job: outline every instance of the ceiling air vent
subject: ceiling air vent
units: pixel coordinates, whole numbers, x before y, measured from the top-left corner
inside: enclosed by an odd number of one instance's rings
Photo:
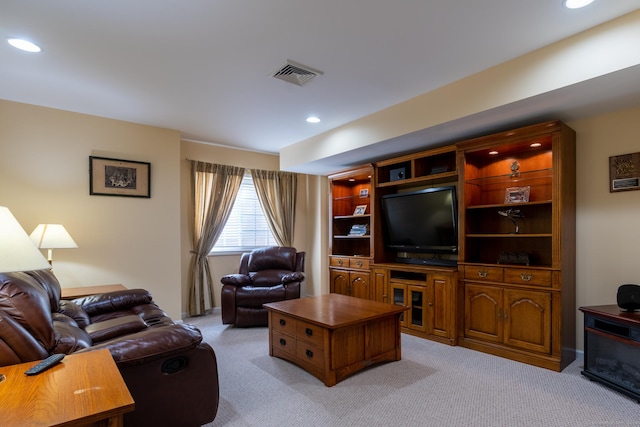
[[[307,84],[317,77],[323,74],[323,72],[314,69],[294,62],[290,60],[288,60],[270,75],[271,76],[299,86],[303,86]]]

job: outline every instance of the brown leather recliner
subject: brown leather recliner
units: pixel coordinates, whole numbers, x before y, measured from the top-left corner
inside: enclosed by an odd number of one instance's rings
[[[223,324],[233,324],[240,327],[257,326],[268,326],[268,313],[263,304],[296,298],[300,298],[300,286],[304,278],[304,270],[305,252],[298,252],[294,247],[267,247],[254,250],[241,256],[239,273],[227,275],[221,278],[222,286],[221,311]]]
[[[55,353],[67,354],[104,348],[109,349],[135,402],[135,410],[124,415],[125,426],[200,426],[213,420],[217,412],[219,400],[217,361],[213,349],[203,341],[200,331],[191,325],[174,323],[153,301],[150,292],[140,289],[124,290],[80,298],[70,301],[60,300],[61,289],[58,281],[50,270],[0,274],[0,366],[39,360]]]

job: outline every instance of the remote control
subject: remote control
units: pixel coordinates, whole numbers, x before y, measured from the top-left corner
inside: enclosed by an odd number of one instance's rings
[[[25,374],[30,376],[32,375],[36,375],[52,367],[61,361],[65,356],[64,354],[53,354],[26,371],[25,370]]]

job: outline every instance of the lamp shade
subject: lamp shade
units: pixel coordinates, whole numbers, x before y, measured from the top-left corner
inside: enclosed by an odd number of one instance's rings
[[[7,207],[0,206],[0,272],[4,273],[7,272],[37,270],[50,268],[49,263],[33,243]]]
[[[78,246],[66,230],[62,224],[39,224],[30,235],[31,239],[36,246],[41,249],[77,248]]]

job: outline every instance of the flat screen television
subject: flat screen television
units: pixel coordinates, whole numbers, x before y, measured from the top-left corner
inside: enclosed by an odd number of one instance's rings
[[[445,187],[431,188],[410,192],[386,195],[381,198],[381,209],[383,220],[385,244],[387,248],[401,252],[446,254],[457,254],[458,246],[457,196],[455,186],[443,186]]]

